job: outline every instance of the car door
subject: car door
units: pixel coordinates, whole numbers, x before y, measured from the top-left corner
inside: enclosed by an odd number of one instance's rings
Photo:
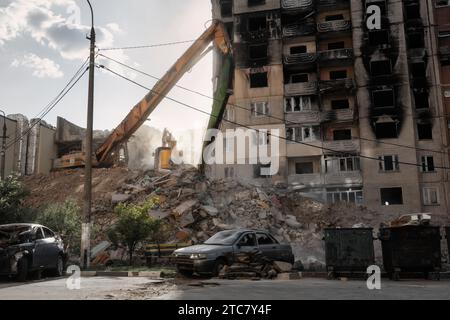
[[[251,232],[247,232],[241,235],[241,236],[234,246],[234,252],[237,253],[242,253],[251,252],[258,249],[258,247],[255,233]]]
[[[46,264],[46,256],[45,258],[46,251],[46,247],[44,239],[44,234],[41,227],[36,227],[33,232],[34,245],[33,264],[33,269],[37,269],[44,268]]]
[[[267,234],[263,232],[257,232],[256,235],[258,245],[259,249],[263,254],[265,256],[271,259],[276,260],[279,256],[280,255],[279,248],[278,244],[276,243],[274,239]]]
[[[45,267],[48,268],[53,268],[56,266],[59,253],[58,243],[55,237],[55,236],[54,232],[49,229],[45,227],[43,227],[45,247],[45,258],[46,256]]]

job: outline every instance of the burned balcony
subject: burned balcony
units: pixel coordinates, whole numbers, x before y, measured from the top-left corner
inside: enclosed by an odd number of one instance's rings
[[[342,122],[353,121],[354,119],[355,113],[353,109],[341,109],[337,110],[331,110],[322,112],[321,118],[322,122]]]
[[[333,21],[329,21],[321,22],[317,24],[317,28],[318,32],[322,33],[333,32],[347,31],[351,30],[351,21],[349,20],[337,20]]]
[[[316,53],[301,53],[297,54],[293,54],[285,55],[283,57],[284,64],[287,66],[290,66],[309,65],[315,62],[317,58],[317,57]]]
[[[349,49],[343,48],[345,49],[338,49],[323,51],[319,53],[319,62],[336,62],[340,63],[344,60],[349,60],[353,59],[354,55],[353,54],[353,49]]]
[[[355,88],[355,84],[353,79],[347,78],[346,79],[324,80],[320,81],[320,93],[330,93],[343,90],[350,91],[354,89]]]
[[[318,84],[316,81],[311,81],[307,82],[291,83],[285,84],[285,95],[287,96],[304,95],[313,95],[317,94]]]
[[[319,11],[334,10],[344,9],[349,7],[350,5],[350,1],[348,0],[317,0],[318,4],[317,6],[319,10]]]
[[[310,11],[313,9],[314,5],[313,0],[281,0],[281,5],[282,9],[290,13],[294,13],[301,12]]]
[[[283,27],[283,37],[292,37],[310,35],[315,33],[316,31],[316,25],[313,23],[308,23],[304,24],[298,23],[294,23],[296,24],[290,24]]]
[[[323,147],[325,148],[324,152],[327,153],[359,153],[360,149],[360,144],[359,140],[353,139],[349,140],[344,140],[328,141],[324,141],[323,143]]]

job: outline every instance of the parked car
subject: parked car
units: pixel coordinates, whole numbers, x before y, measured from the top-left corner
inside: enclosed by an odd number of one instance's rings
[[[238,229],[219,232],[202,244],[179,249],[174,251],[173,256],[179,273],[189,277],[195,273],[201,275],[217,275],[223,266],[232,264],[237,253],[250,252],[256,250],[260,250],[263,255],[274,261],[282,261],[294,263],[294,257],[290,244],[280,244],[269,232],[246,229]]]
[[[66,255],[61,237],[45,226],[34,224],[10,224],[8,225],[0,225],[0,275],[7,276],[16,276],[18,281],[25,281],[30,273],[34,273],[38,275],[43,271],[50,271],[56,276],[62,276],[66,259]]]

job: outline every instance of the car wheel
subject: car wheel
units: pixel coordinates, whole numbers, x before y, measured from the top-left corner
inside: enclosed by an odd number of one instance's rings
[[[64,261],[61,255],[58,255],[57,261],[56,264],[56,268],[54,270],[53,274],[55,277],[59,277],[63,276],[64,270]]]
[[[17,266],[17,278],[16,276],[17,281],[21,282],[25,282],[27,280],[28,272],[28,259],[25,257],[23,257],[18,261]]]
[[[214,266],[213,275],[214,277],[218,277],[221,270],[226,266],[226,262],[222,259],[217,259],[216,262]]]

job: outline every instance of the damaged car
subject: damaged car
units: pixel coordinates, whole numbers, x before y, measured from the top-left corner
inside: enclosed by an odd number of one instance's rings
[[[173,256],[178,272],[186,276],[192,276],[192,274],[217,276],[220,270],[226,265],[231,265],[234,261],[237,254],[260,251],[262,255],[273,261],[281,261],[294,264],[294,256],[290,244],[281,244],[269,233],[265,231],[246,229],[235,229],[223,231],[217,233],[202,244],[192,246],[179,249],[174,251]]]
[[[0,276],[13,276],[19,281],[25,281],[30,274],[35,274],[38,279],[43,271],[49,271],[55,276],[63,276],[66,255],[61,237],[48,228],[44,226],[36,224],[10,224],[6,225],[0,225]]]

